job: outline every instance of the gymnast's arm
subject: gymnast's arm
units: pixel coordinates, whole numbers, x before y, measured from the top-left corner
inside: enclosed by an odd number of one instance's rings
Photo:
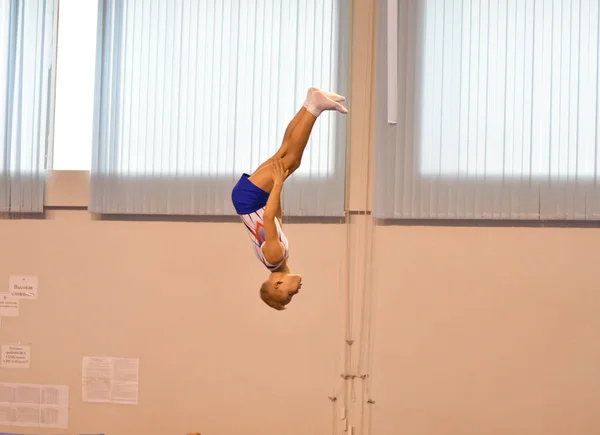
[[[276,212],[276,216],[280,223],[281,225],[282,223],[282,212],[281,201],[279,201],[279,205],[277,210]]]
[[[277,264],[283,259],[283,249],[280,242],[275,219],[278,219],[278,214],[281,213],[281,203],[280,199],[282,188],[282,183],[274,183],[273,187],[271,191],[263,214],[265,238],[265,242],[262,248],[265,259],[272,264]]]

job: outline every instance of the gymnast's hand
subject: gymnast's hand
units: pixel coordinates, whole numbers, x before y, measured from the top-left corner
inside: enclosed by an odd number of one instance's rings
[[[274,185],[282,186],[284,181],[286,180],[289,175],[289,169],[285,170],[282,159],[276,159],[272,165],[272,176]]]

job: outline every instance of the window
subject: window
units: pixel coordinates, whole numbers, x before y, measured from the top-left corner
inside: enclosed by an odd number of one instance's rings
[[[26,2],[6,1],[0,2],[0,212],[41,212],[43,208],[44,173],[46,168],[46,158],[52,73],[53,65],[54,2],[33,0]]]
[[[89,0],[60,0],[59,8],[57,62],[54,120],[53,158],[52,170],[90,170],[92,158],[91,154],[93,133],[94,97],[98,2]]]
[[[115,169],[134,174],[224,175],[237,173],[257,166],[276,150],[287,124],[302,104],[306,90],[313,82],[330,89],[337,88],[337,46],[334,42],[338,26],[334,1],[311,2],[179,1],[149,3],[130,1],[114,9],[114,22],[109,23],[113,47],[104,59],[102,104],[103,128],[112,134],[102,138],[102,143],[113,148]],[[306,162],[297,173],[326,177],[334,168],[333,117],[325,116],[313,135]]]
[[[567,177],[592,178],[596,175],[598,144],[599,40],[598,1],[560,0],[544,1],[494,0],[446,1],[426,0],[424,8],[422,95],[420,115],[422,136],[420,169],[423,174],[505,177]]]
[[[0,168],[3,172],[17,174],[28,174],[37,173],[45,168],[45,151],[47,128],[47,112],[49,104],[49,86],[52,64],[53,2],[32,1],[28,3],[14,2],[1,2],[0,8]]]
[[[600,219],[600,191],[597,187],[600,120],[600,9],[597,1],[577,0],[522,1],[517,0],[399,0],[397,15],[388,17],[386,4],[378,5],[379,23],[377,38],[387,43],[378,44],[376,129],[375,216],[382,218],[527,219]],[[397,124],[387,122],[387,110],[393,115],[395,104],[388,104],[388,97],[398,103]],[[387,50],[393,50],[394,43],[387,45],[388,37],[397,42],[397,68]]]
[[[231,214],[230,189],[242,172],[250,172],[277,150],[288,123],[303,103],[307,89],[312,85],[345,94],[348,67],[347,38],[349,23],[346,2],[341,0],[225,1],[160,0],[152,2],[124,0],[102,2],[101,28],[95,117],[90,209],[102,213]],[[310,215],[342,215],[344,202],[345,156],[345,118],[328,113],[322,116],[314,129],[301,166],[285,193],[298,199],[284,201],[289,212]]]

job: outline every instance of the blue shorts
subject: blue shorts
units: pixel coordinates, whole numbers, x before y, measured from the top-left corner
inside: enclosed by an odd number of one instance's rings
[[[233,205],[238,215],[245,215],[250,214],[266,206],[266,204],[270,194],[255,185],[249,180],[250,175],[245,173],[244,173],[234,187],[232,191],[231,197]]]

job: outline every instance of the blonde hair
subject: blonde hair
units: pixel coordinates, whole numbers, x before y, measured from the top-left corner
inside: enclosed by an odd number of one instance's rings
[[[271,291],[273,287],[272,283],[267,279],[262,285],[260,289],[260,296],[263,301],[270,307],[276,310],[280,311],[285,310],[285,306],[281,303],[277,301],[272,298]]]

